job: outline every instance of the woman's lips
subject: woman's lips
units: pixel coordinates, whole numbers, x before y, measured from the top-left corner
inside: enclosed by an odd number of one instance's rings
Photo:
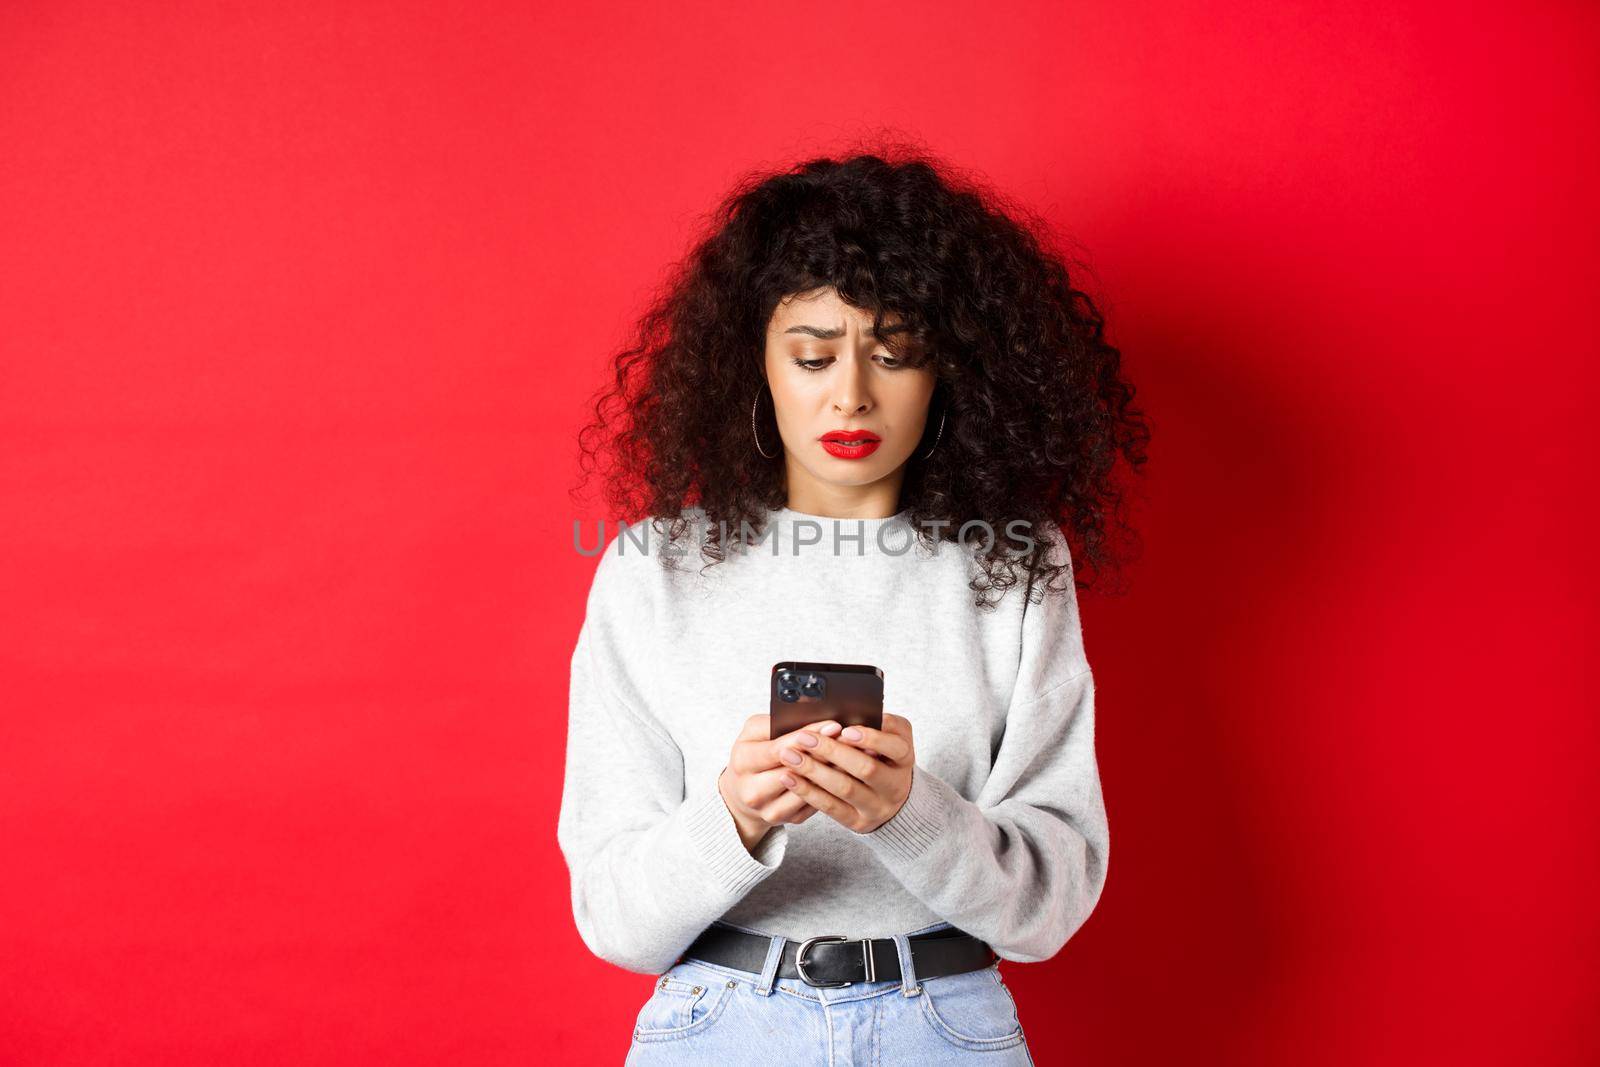
[[[862,433],[852,433],[848,434],[835,432],[823,436],[820,443],[829,454],[839,458],[850,459],[861,459],[871,454],[881,445],[881,440],[874,435]]]

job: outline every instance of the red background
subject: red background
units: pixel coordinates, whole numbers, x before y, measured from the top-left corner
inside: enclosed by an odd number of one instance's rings
[[[1589,462],[1593,457],[1597,17],[1592,5],[1040,4],[923,3],[874,6],[379,4],[7,4],[0,12],[0,847],[0,1061],[9,1064],[490,1064],[619,1061],[650,981],[593,960],[575,935],[556,837],[568,662],[593,564],[570,549],[575,474],[575,434],[612,348],[712,201],[747,168],[782,164],[886,125],[991,178],[1078,242],[1156,431],[1131,594],[1083,598],[1115,855],[1100,910],[1054,961],[1006,967],[1039,1063],[1592,1063],[1600,1059],[1594,720],[1579,662],[1594,614]]]

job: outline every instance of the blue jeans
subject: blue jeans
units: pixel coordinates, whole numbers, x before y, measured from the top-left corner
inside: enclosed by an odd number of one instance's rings
[[[625,1067],[650,1067],[658,1064],[736,1067],[750,1063],[770,1063],[796,1067],[884,1067],[950,1064],[1033,1065],[1014,1002],[999,974],[998,962],[972,972],[918,980],[909,952],[907,934],[895,937],[903,977],[838,987],[814,987],[798,979],[775,978],[785,939],[773,936],[762,975],[686,958],[655,979],[653,993],[639,1010]],[[939,923],[911,933],[920,933],[950,926]]]

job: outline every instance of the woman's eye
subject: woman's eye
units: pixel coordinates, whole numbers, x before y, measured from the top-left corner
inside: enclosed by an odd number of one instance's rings
[[[807,371],[814,372],[822,370],[827,362],[826,358],[809,360],[798,358],[792,358],[791,362],[796,366]],[[882,365],[887,369],[898,369],[903,365],[903,361],[892,357],[885,356],[880,358]]]

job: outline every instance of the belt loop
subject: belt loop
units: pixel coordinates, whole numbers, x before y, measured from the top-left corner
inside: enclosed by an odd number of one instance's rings
[[[892,935],[895,944],[902,977],[902,994],[908,997],[919,995],[921,991],[920,983],[916,975],[908,935],[902,934]]]
[[[786,944],[786,938],[781,935],[771,935],[767,957],[761,974],[755,986],[755,992],[763,996],[771,995]]]

